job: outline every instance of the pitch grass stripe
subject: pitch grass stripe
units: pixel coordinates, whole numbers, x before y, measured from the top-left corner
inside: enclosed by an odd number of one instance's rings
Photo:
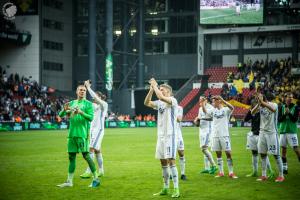
[[[68,158],[65,151],[66,144],[67,130],[61,130],[41,131],[37,130],[18,132],[0,132],[0,160],[1,164],[0,171],[0,200],[22,200],[39,199],[48,200],[59,199],[118,200],[146,199],[159,200],[171,200],[171,197],[153,197],[152,194],[159,191],[162,187],[161,168],[158,161],[154,159],[156,140],[155,134],[156,128],[146,127],[144,128],[111,128],[105,129],[106,138],[103,142],[106,158],[107,170],[101,186],[95,190],[88,189],[91,179],[80,179],[79,174],[87,168],[86,162],[78,155],[73,188],[57,188],[56,185],[65,181],[68,164]],[[183,127],[184,141],[186,143],[185,152],[188,159],[186,165],[186,173],[191,179],[187,182],[181,182],[180,189],[182,200],[208,199],[209,200],[218,199],[261,200],[259,199],[282,200],[299,199],[300,193],[299,187],[300,173],[299,162],[292,148],[287,148],[290,169],[286,181],[279,185],[271,180],[264,183],[257,182],[255,178],[246,178],[245,175],[252,171],[251,156],[251,151],[245,150],[246,134],[251,129],[236,127],[230,129],[235,165],[234,172],[241,177],[236,180],[227,178],[217,179],[209,175],[200,174],[199,170],[204,167],[202,154],[199,150],[197,137],[198,127]],[[271,165],[276,166],[275,159],[270,159]],[[226,174],[228,168],[224,168]],[[214,160],[217,155],[213,154]]]
[[[213,19],[223,17],[232,16],[237,14],[235,13],[231,14],[223,15],[212,16],[203,18],[201,18],[201,21],[203,21],[207,19]],[[245,11],[242,13],[245,13],[254,12],[251,10],[249,11]]]

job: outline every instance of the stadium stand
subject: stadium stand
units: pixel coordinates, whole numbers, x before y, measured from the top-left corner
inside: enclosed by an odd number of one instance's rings
[[[53,88],[48,87],[40,85],[34,80],[24,77],[20,78],[18,74],[11,74],[8,76],[5,71],[0,67],[0,109],[0,121],[14,122],[17,121],[29,122],[40,121],[55,121],[60,120],[57,116],[67,98],[57,97],[51,93],[53,93]]]
[[[208,80],[209,83],[220,82],[225,82],[227,78],[227,76],[229,72],[236,73],[238,69],[236,68],[238,67],[210,67],[205,70],[205,74],[210,76]]]
[[[199,91],[199,89],[194,89],[190,91],[184,98],[180,103],[179,105],[183,107],[184,107],[189,104],[192,99],[195,98],[196,94],[197,95]]]
[[[241,103],[249,105],[255,91],[255,88],[259,87],[262,93],[273,93],[277,98],[277,102],[279,103],[282,96],[287,92],[292,92],[299,101],[300,97],[300,78],[292,75],[291,68],[295,68],[299,67],[299,62],[293,62],[290,57],[285,59],[271,60],[268,62],[256,60],[254,63],[250,59],[240,67],[210,67],[205,70],[205,74],[210,75],[208,80],[212,87],[205,90],[204,95],[208,97],[216,95],[220,95],[227,100],[236,100]],[[192,120],[197,116],[198,110],[198,104],[194,104],[190,110],[188,110],[184,116],[184,120]],[[234,119],[243,119],[247,112],[247,108],[236,106],[233,113]],[[184,99],[186,101],[179,103],[184,107],[193,100],[190,98],[199,98],[199,95],[193,95],[192,90]],[[237,83],[248,83],[248,87],[239,88]],[[213,83],[223,83],[222,87],[215,88]]]
[[[276,95],[278,102],[286,91],[294,93],[296,99],[300,99],[300,78],[291,75],[291,67],[299,67],[299,62],[292,62],[290,58],[272,61],[264,64],[264,61],[249,61],[240,68],[234,67],[212,67],[205,70],[205,74],[210,76],[208,80],[211,83],[223,83],[222,87],[213,87],[203,90],[205,96],[210,97],[216,95],[221,95],[224,99],[228,100],[232,99],[245,104],[249,105],[253,94],[255,93],[255,86],[260,86],[260,90],[264,93],[270,92]],[[7,75],[5,71],[0,66],[0,121],[8,121],[12,122],[17,121],[57,121],[57,114],[68,98],[54,95],[52,89],[46,86],[39,85],[36,81],[26,77],[21,77],[17,74],[13,74]],[[190,91],[182,100],[179,105],[185,108],[189,107],[184,116],[184,120],[193,120],[197,115],[199,107],[197,103],[200,94],[201,88],[195,88]],[[233,114],[234,118],[238,119],[242,119],[247,112],[246,108],[235,106]],[[236,80],[249,81],[249,87],[244,88],[240,91],[233,85]],[[116,120],[120,117],[117,113]]]

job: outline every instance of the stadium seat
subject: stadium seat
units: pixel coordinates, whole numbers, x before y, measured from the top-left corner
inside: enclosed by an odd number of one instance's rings
[[[191,90],[183,99],[183,100],[178,104],[184,108],[198,93],[200,89],[198,88]]]

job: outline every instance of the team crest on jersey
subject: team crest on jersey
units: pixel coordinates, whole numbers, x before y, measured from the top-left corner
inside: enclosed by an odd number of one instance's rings
[[[271,114],[268,110],[264,108],[265,109],[261,109],[260,112],[263,116],[267,117]]]
[[[165,110],[165,108],[161,107],[157,110],[162,114],[163,114]]]
[[[223,111],[221,112],[215,112],[214,115],[215,118],[220,119],[224,117],[225,116],[225,112]]]

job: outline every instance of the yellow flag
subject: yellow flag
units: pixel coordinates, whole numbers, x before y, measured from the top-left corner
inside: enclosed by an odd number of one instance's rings
[[[251,83],[253,81],[254,77],[253,71],[251,69],[251,72],[249,76],[249,83]]]

